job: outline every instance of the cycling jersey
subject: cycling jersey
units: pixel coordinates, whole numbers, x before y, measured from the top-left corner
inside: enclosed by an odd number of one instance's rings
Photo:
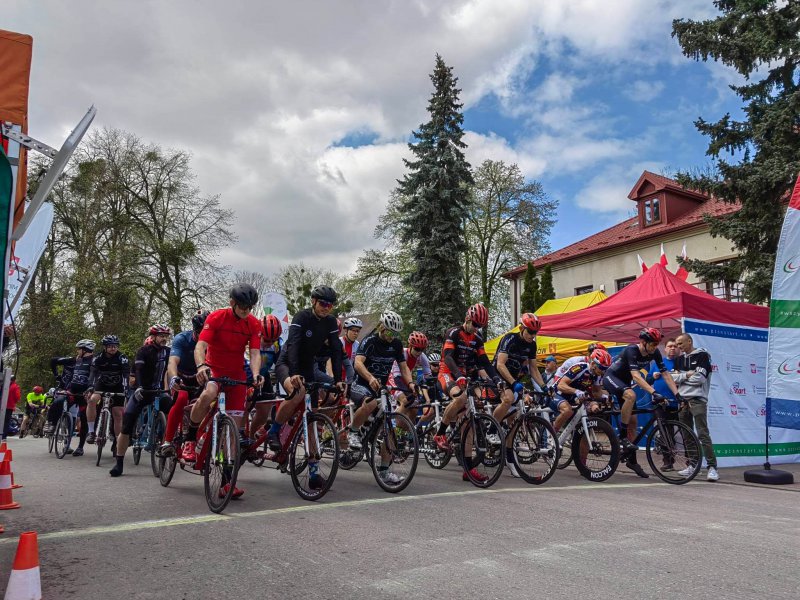
[[[341,336],[340,340],[342,344],[344,354],[343,359],[343,363],[342,376],[344,381],[351,382],[355,379],[354,365],[353,364],[359,345],[359,341],[350,342],[346,336]],[[350,367],[347,366],[346,361],[349,361]]]
[[[90,355],[82,358],[71,357],[55,358],[51,360],[51,369],[56,379],[60,381],[62,389],[76,395],[80,395],[88,389],[91,367],[94,357]],[[57,370],[58,365],[62,367],[62,372],[60,377]]]
[[[193,379],[197,372],[194,354],[197,340],[192,329],[180,333],[174,337],[170,353],[170,357],[178,357],[178,361],[177,371],[179,376]]]
[[[643,371],[643,378],[647,375],[651,361],[655,361],[660,372],[664,372],[667,370],[662,358],[661,352],[657,349],[651,354],[646,355],[641,352],[638,344],[633,344],[626,347],[623,351],[606,371],[606,376],[614,377],[629,386],[633,383],[631,371]]]
[[[602,384],[602,376],[595,376],[591,371],[589,362],[580,362],[573,365],[562,377],[571,380],[569,386],[573,388],[587,393],[591,393],[593,386]],[[574,394],[566,394],[557,390],[558,394],[565,398],[574,396]]]
[[[46,397],[45,394],[36,394],[35,392],[31,392],[26,395],[26,402],[28,406],[35,407],[39,407],[44,406]]]
[[[477,370],[482,369],[491,370],[493,375],[494,370],[489,361],[485,351],[483,339],[477,332],[467,333],[462,326],[452,328],[447,332],[443,349],[443,359],[440,365],[440,375],[447,375],[456,378],[463,376],[473,376]]]
[[[50,367],[55,379],[59,384],[60,388],[66,390],[71,382],[74,369],[75,357],[51,358]],[[61,366],[62,368],[61,374],[58,373],[58,367]]]
[[[357,353],[360,344],[358,340],[351,342],[348,340],[346,336],[341,336],[340,340],[342,344],[345,355],[352,361]]]
[[[507,355],[505,366],[511,375],[515,380],[519,378],[523,367],[527,365],[528,361],[535,360],[537,351],[537,345],[535,339],[529,343],[525,341],[519,333],[510,332],[506,334],[501,340],[498,346],[497,352],[494,358],[493,365],[496,370],[498,362],[498,356],[502,353]]]
[[[557,368],[553,377],[554,384],[557,384],[558,380],[573,366],[580,363],[588,362],[589,358],[588,356],[576,356],[568,359]]]
[[[399,339],[395,338],[388,342],[380,337],[376,332],[365,339],[358,349],[357,355],[365,358],[364,365],[369,372],[380,381],[381,385],[386,385],[395,362],[404,363],[406,359],[402,344]],[[357,373],[355,384],[369,388],[369,381]]]
[[[89,381],[89,386],[99,391],[121,391],[127,386],[127,382],[130,372],[130,364],[128,358],[119,352],[113,355],[109,355],[104,352],[94,357],[91,367]]]
[[[288,339],[277,361],[277,367],[285,367],[280,371],[287,376],[301,375],[308,381],[314,381],[314,367],[315,357],[319,355],[326,339],[331,344],[340,344],[338,340],[339,329],[336,318],[330,315],[319,319],[310,308],[301,311],[295,315],[289,328]],[[334,352],[331,357],[332,363],[332,371],[336,382],[341,381],[342,365],[342,352]]]
[[[206,364],[211,368],[216,377],[222,374],[241,379],[243,375],[244,365],[243,353],[248,345],[252,349],[259,349],[262,328],[258,319],[251,314],[242,319],[236,316],[233,308],[214,310],[207,318],[202,331],[198,339],[207,343]]]
[[[432,373],[428,359],[425,353],[421,353],[418,357],[414,357],[408,348],[403,350],[406,358],[406,363],[412,375],[412,379],[415,378],[417,383],[421,384],[425,379],[430,377]],[[401,372],[399,363],[395,362],[392,367],[391,375],[388,381],[389,385],[393,387],[397,387],[405,391],[409,391],[408,387],[401,377]],[[414,370],[418,371],[415,376]]]
[[[166,370],[170,348],[166,346],[158,346],[154,344],[143,345],[137,352],[135,359],[135,369],[137,386],[145,390],[159,390],[163,389],[164,374]]]

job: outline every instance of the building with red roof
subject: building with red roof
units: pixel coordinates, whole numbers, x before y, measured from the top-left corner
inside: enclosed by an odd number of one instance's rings
[[[649,265],[659,261],[662,243],[671,271],[678,270],[677,256],[681,255],[685,243],[688,257],[719,263],[737,255],[728,239],[711,237],[704,215],[722,216],[737,211],[738,206],[683,187],[674,180],[645,170],[627,197],[636,204],[637,215],[609,228],[534,260],[538,273],[546,264],[551,266],[556,298],[571,296],[598,290],[610,295],[622,289],[642,273],[638,255]],[[741,300],[741,284],[727,285],[721,282],[701,282],[690,272],[687,281],[706,292],[728,300]],[[522,265],[504,274],[510,281],[512,314],[519,314],[519,300],[527,265]]]

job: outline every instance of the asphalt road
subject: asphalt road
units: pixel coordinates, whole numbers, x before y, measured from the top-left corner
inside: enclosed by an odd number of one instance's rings
[[[221,516],[210,513],[205,505],[201,478],[179,471],[170,487],[164,489],[152,475],[146,454],[138,468],[128,461],[124,477],[112,480],[108,475],[111,458],[95,468],[93,455],[59,460],[47,453],[43,439],[12,440],[14,477],[25,486],[13,492],[22,509],[0,512],[6,531],[0,538],[0,588],[6,585],[19,531],[38,531],[43,592],[46,598],[339,598],[569,598],[800,598],[797,567],[800,556],[800,484],[778,489],[742,485],[741,470],[723,469],[719,484],[700,480],[680,487],[638,478],[623,467],[605,484],[588,483],[572,468],[558,472],[545,486],[529,486],[505,475],[491,490],[480,490],[462,481],[455,462],[442,471],[431,470],[422,460],[413,483],[400,495],[388,495],[378,488],[366,464],[339,473],[331,493],[315,504],[297,498],[288,475],[247,464],[238,479],[247,492]],[[796,479],[800,482],[800,467],[792,466]]]

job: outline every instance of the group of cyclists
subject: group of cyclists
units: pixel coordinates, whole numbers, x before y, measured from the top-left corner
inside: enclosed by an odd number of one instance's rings
[[[65,406],[78,411],[80,422],[79,444],[71,453],[80,457],[86,443],[94,444],[97,406],[104,392],[113,394],[112,410],[114,429],[112,478],[124,474],[124,459],[134,427],[142,411],[156,400],[167,418],[162,445],[152,451],[191,466],[197,459],[198,430],[224,390],[224,410],[244,435],[245,424],[252,438],[263,430],[270,452],[282,451],[281,431],[299,410],[312,383],[324,383],[351,407],[351,417],[337,433],[340,450],[356,451],[364,442],[364,427],[379,410],[380,393],[389,393],[395,411],[417,426],[431,423],[433,402],[444,409],[437,423],[432,423],[432,437],[436,452],[453,453],[451,429],[465,413],[470,395],[479,386],[481,399],[497,423],[509,425],[521,415],[525,406],[533,405],[552,414],[555,437],[582,404],[590,415],[615,401],[620,411],[618,430],[619,446],[627,466],[641,477],[649,477],[636,462],[637,446],[629,440],[635,428],[636,386],[651,394],[655,404],[664,401],[642,374],[654,361],[668,387],[680,398],[658,350],[662,332],[652,327],[642,330],[638,343],[627,346],[615,361],[601,344],[591,344],[587,355],[567,360],[546,385],[538,368],[536,337],[542,323],[534,313],[521,314],[518,329],[503,336],[492,361],[487,355],[481,333],[489,323],[489,312],[482,303],[468,307],[463,322],[447,330],[441,353],[426,354],[430,342],[424,332],[412,331],[405,346],[399,338],[404,326],[401,316],[390,309],[382,313],[374,332],[359,342],[363,322],[352,316],[341,321],[333,315],[338,299],[334,289],[323,285],[312,289],[310,307],[297,313],[288,328],[288,339],[281,345],[282,323],[271,313],[258,320],[252,313],[258,302],[257,290],[244,282],[230,289],[229,307],[213,311],[200,311],[191,319],[192,328],[176,335],[169,347],[171,331],[166,325],[152,325],[132,364],[120,350],[120,341],[114,334],[103,337],[99,354],[92,339],[79,340],[75,356],[52,359],[51,368],[60,386],[55,396],[66,400],[50,404],[45,434],[51,434]],[[480,453],[459,455],[463,479],[479,484],[488,478],[477,470]],[[327,475],[319,470],[319,455],[307,455],[308,483],[311,490],[325,488]],[[397,484],[404,477],[389,468],[383,453],[375,469],[387,484]],[[519,477],[520,461],[509,441],[502,459],[513,477]],[[244,492],[229,481],[219,489],[220,496],[240,497]],[[315,411],[331,393],[312,397]],[[183,423],[182,444],[176,447],[174,436]],[[219,383],[220,379],[249,385]]]

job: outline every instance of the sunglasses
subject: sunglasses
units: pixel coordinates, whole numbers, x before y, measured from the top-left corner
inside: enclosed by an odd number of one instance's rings
[[[384,329],[381,334],[388,338],[394,338],[396,333],[388,329]]]
[[[322,309],[329,309],[333,307],[334,303],[322,300],[317,300],[317,302]]]
[[[237,304],[237,306],[240,310],[247,311],[251,311],[253,310],[253,306],[251,305],[245,305]]]
[[[474,328],[479,329],[483,326],[482,325],[474,321],[472,321],[472,324]]]

